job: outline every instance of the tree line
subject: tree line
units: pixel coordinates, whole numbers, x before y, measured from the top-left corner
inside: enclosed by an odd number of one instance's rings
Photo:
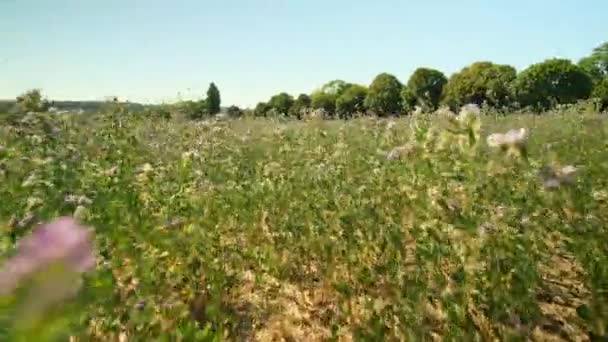
[[[599,112],[608,109],[608,42],[597,47],[587,56],[576,63],[564,58],[552,58],[531,65],[518,73],[514,67],[487,61],[474,62],[448,77],[439,70],[422,67],[415,70],[405,84],[390,73],[382,73],[376,76],[369,86],[338,80],[332,80],[310,94],[301,94],[296,97],[284,92],[272,96],[268,101],[258,103],[254,109],[245,111],[235,106],[228,107],[225,111],[229,116],[239,116],[246,112],[258,117],[272,117],[282,115],[300,119],[308,113],[317,112],[328,118],[349,118],[356,114],[386,116],[407,114],[413,111],[433,112],[443,105],[455,110],[466,104],[475,104],[504,112],[525,109],[538,112],[552,109],[559,105],[575,103],[582,100],[591,100]],[[169,117],[178,112],[192,119],[200,119],[221,113],[221,96],[218,87],[212,81],[203,99],[196,101],[181,101],[176,104],[161,106],[153,110]],[[22,94],[13,102],[0,102],[0,113],[45,112],[53,105],[42,97],[40,90],[35,89]]]
[[[376,76],[368,87],[339,80],[333,80],[309,94],[301,94],[295,97],[284,92],[272,96],[268,101],[258,103],[252,113],[256,116],[265,116],[284,115],[300,118],[307,112],[320,111],[327,117],[349,118],[356,113],[384,116],[406,114],[416,109],[427,112],[436,110],[441,106],[449,106],[452,110],[469,103],[505,111],[523,109],[538,111],[549,110],[559,105],[575,103],[579,101],[592,99],[600,111],[608,108],[608,43],[603,43],[577,63],[561,58],[552,58],[531,65],[518,73],[514,67],[485,61],[475,62],[448,77],[440,71],[430,68],[417,68],[407,82],[403,83],[396,77],[388,73],[382,73]]]

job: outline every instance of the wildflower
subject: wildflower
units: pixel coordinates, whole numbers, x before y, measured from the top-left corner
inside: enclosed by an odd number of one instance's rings
[[[392,150],[388,152],[380,151],[378,152],[379,154],[384,156],[389,160],[401,159],[402,158],[408,155],[412,152],[413,152],[413,146],[411,145],[401,145],[403,146],[398,146],[393,148]]]
[[[28,211],[38,207],[44,203],[44,201],[38,197],[29,197],[26,202],[27,204],[26,210],[28,210]]]
[[[66,195],[64,199],[65,203],[69,203],[81,205],[88,205],[92,204],[93,201],[87,197],[83,195],[83,196],[70,195]]]
[[[547,188],[556,188],[564,184],[570,184],[574,182],[574,176],[577,170],[575,166],[569,165],[561,168],[557,168],[550,166],[544,167],[540,172],[540,177],[543,182],[543,185]]]
[[[490,134],[487,138],[487,142],[489,146],[494,147],[499,147],[520,146],[524,144],[528,137],[528,132],[526,128],[519,128],[510,130],[505,133],[496,133]]]
[[[479,116],[481,112],[479,106],[476,104],[467,104],[462,107],[459,113],[458,118],[459,121],[464,121],[470,117],[473,116]]]
[[[136,172],[145,174],[146,173],[152,172],[154,169],[150,163],[146,163],[136,169]]]
[[[30,187],[37,183],[38,180],[35,174],[31,174],[21,185],[23,187]]]
[[[386,128],[386,130],[391,130],[396,124],[396,122],[391,120],[391,121],[388,122]]]
[[[20,281],[38,271],[46,268],[50,265],[57,262],[61,263],[73,272],[82,273],[91,270],[95,264],[90,233],[87,229],[79,224],[72,217],[62,217],[36,228],[32,234],[19,242],[16,255],[9,259],[0,271],[0,293],[8,293],[17,287]]]
[[[28,213],[20,220],[16,223],[16,227],[21,229],[29,226],[36,220],[36,216],[32,213]]]
[[[441,117],[452,118],[456,117],[456,114],[449,109],[449,107],[445,106],[443,106],[441,107],[435,111],[435,114]]]

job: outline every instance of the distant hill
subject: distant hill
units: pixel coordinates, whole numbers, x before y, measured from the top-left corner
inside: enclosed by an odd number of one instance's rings
[[[100,101],[74,101],[67,100],[63,101],[51,101],[51,106],[55,111],[84,112],[95,112],[100,110],[108,102]],[[14,100],[0,100],[0,112],[7,112],[15,105],[16,101]],[[124,102],[119,104],[127,106],[131,110],[135,111],[144,109],[148,106],[138,103]]]

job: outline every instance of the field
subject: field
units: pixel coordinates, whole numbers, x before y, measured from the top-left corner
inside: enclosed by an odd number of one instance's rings
[[[8,256],[19,238],[27,234],[36,222],[62,215],[74,215],[94,229],[98,259],[96,271],[86,275],[79,306],[64,323],[79,340],[129,341],[255,340],[260,341],[377,340],[496,340],[579,341],[606,338],[608,321],[608,120],[600,114],[554,113],[539,115],[485,116],[462,121],[442,117],[420,116],[395,119],[376,119],[287,121],[258,119],[189,122],[133,117],[117,112],[92,117],[60,118],[32,114],[17,125],[0,125],[0,257]],[[487,146],[487,134],[522,127],[529,129],[527,142],[507,150]],[[574,165],[577,170],[571,183],[551,176],[546,166]]]

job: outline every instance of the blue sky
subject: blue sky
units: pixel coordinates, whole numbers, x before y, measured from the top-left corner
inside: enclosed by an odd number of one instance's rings
[[[405,82],[414,69],[421,66],[437,68],[448,75],[479,59],[510,64],[520,69],[549,57],[557,56],[577,60],[608,39],[608,0],[429,0],[425,1],[295,0],[84,0],[0,0],[0,98],[13,98],[28,88],[42,88],[48,98],[93,100],[114,94],[124,99],[154,103],[176,101],[178,97],[195,98],[203,94],[212,80],[221,90],[223,105],[252,106],[278,92],[307,93],[333,78],[367,84],[380,72],[390,72]]]

